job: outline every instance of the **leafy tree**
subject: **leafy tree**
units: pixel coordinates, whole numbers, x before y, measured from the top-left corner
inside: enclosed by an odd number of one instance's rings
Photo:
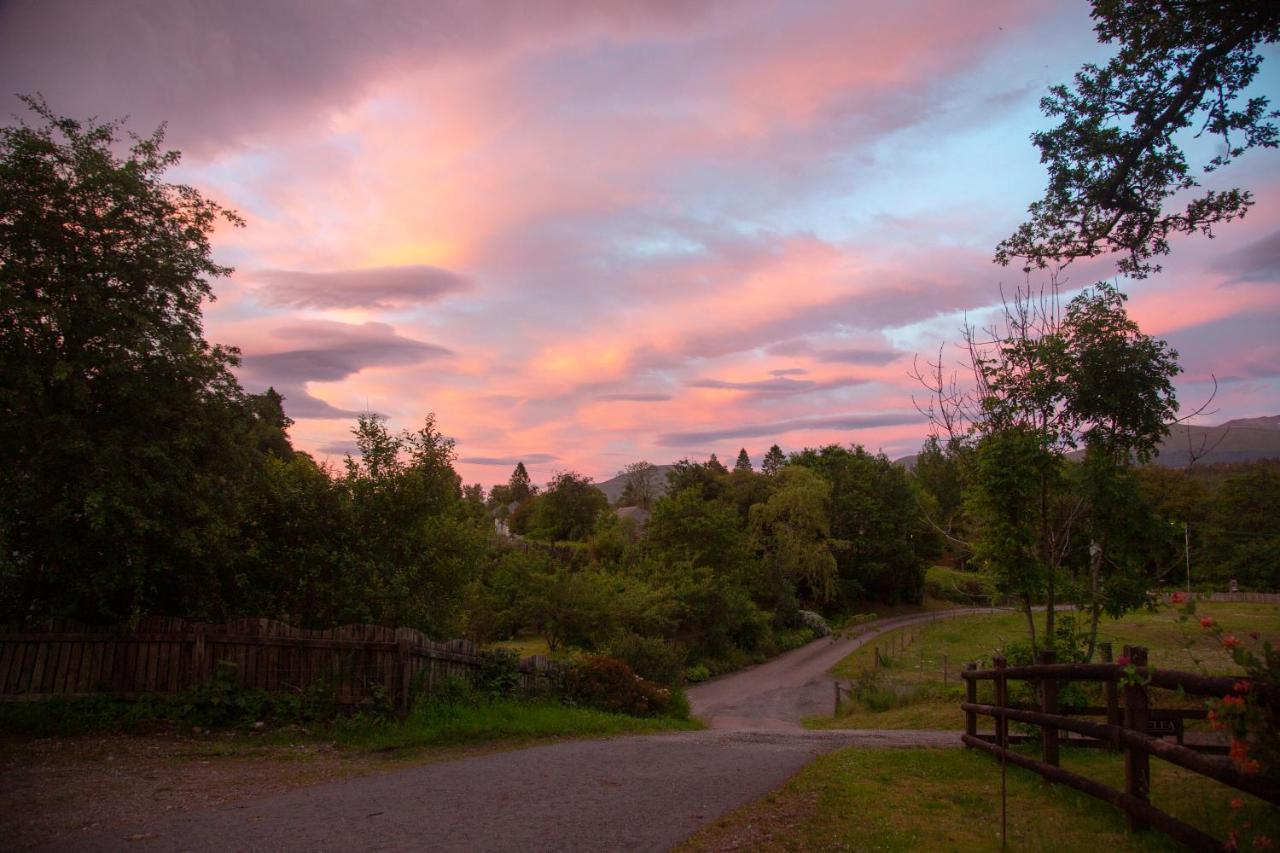
[[[832,541],[830,534],[831,485],[813,470],[799,466],[782,471],[779,485],[766,502],[754,505],[750,513],[752,541],[780,581],[784,580],[800,588],[802,600],[824,606],[836,596],[838,582],[838,567],[831,549],[842,544]]]
[[[883,454],[872,455],[859,445],[849,449],[834,445],[817,449],[806,449],[791,456],[786,470],[798,466],[816,471],[832,486],[830,536],[846,544],[834,552],[840,580],[839,600],[845,607],[863,598],[890,603],[907,602],[918,603],[923,597],[924,566],[916,554],[913,539],[917,531],[918,508],[912,486],[905,471],[888,460]]]
[[[1103,600],[1103,588],[1136,590],[1140,583],[1103,582],[1101,572],[1136,568],[1144,561],[1110,559],[1109,546],[1132,504],[1116,495],[1132,493],[1125,471],[1134,459],[1149,458],[1178,410],[1172,380],[1179,371],[1175,353],[1164,342],[1145,336],[1124,311],[1125,297],[1109,284],[1101,283],[1073,298],[1060,319],[1054,300],[1039,300],[1022,291],[1005,308],[1004,329],[965,332],[977,383],[977,461],[970,487],[990,494],[969,496],[976,537],[1000,539],[974,545],[976,557],[996,574],[1004,592],[1021,596],[1034,650],[1036,642],[1031,606],[1037,594],[1044,594],[1046,637],[1054,637],[1059,575],[1075,555],[1070,545],[1084,534],[1091,545],[1082,605],[1090,612],[1093,637],[1100,612],[1120,612],[1141,602],[1139,598]],[[1066,452],[1084,445],[1088,465],[1067,496],[1063,465]],[[1011,495],[1027,496],[1025,477],[1035,478],[1032,505],[1014,505]],[[1000,464],[1017,464],[1016,472],[999,472]],[[1024,553],[1027,541],[1034,542],[1034,555]],[[1019,572],[1037,577],[1013,577]]]
[[[50,614],[109,620],[152,611],[215,618],[222,613],[240,511],[240,484],[252,476],[264,453],[289,454],[278,396],[246,396],[230,372],[237,352],[209,344],[202,336],[201,305],[212,297],[210,281],[231,272],[212,260],[209,236],[220,219],[238,225],[240,218],[186,186],[164,182],[165,172],[179,161],[177,152],[164,150],[162,132],[120,144],[121,124],[77,121],[56,116],[41,99],[24,99],[37,121],[0,128],[0,536],[5,618],[21,621]]]
[[[477,522],[461,499],[461,483],[453,468],[454,442],[440,433],[431,414],[418,431],[391,433],[380,415],[362,414],[354,430],[360,457],[347,456],[340,484],[351,506],[351,533],[356,549],[350,570],[360,575],[363,593],[349,603],[354,610],[344,618],[417,627],[436,635],[449,635],[460,628],[461,605],[487,537],[487,529]]]
[[[706,464],[707,469],[719,475],[727,474],[728,470],[718,459],[716,454],[712,452]]]
[[[545,492],[532,501],[532,510],[528,525],[529,536],[546,541],[584,540],[593,530],[600,515],[608,510],[608,500],[592,482],[590,478],[573,472],[560,472],[549,483]]]
[[[922,517],[931,532],[922,534],[922,538],[942,536],[942,543],[962,564],[967,555],[965,541],[968,535],[963,508],[964,463],[960,457],[967,451],[962,441],[952,440],[943,444],[937,436],[930,436],[924,443],[918,455],[912,473],[915,482],[928,500],[928,506],[921,507]]]
[[[723,495],[726,486],[725,473],[721,465],[718,470],[708,463],[704,464],[690,461],[686,458],[676,462],[668,472],[667,476],[668,480],[666,495],[670,495],[691,488],[696,488],[702,500],[716,500]]]
[[[733,470],[736,472],[749,472],[753,471],[752,463],[745,449],[741,448],[737,457]]]
[[[1208,575],[1221,586],[1233,578],[1247,588],[1269,590],[1280,589],[1280,523],[1277,519],[1276,507],[1280,505],[1280,472],[1258,465],[1252,470],[1229,479],[1216,490],[1204,531]]]
[[[786,463],[786,459],[779,445],[775,444],[770,447],[763,460],[761,471],[767,476],[773,476],[777,474]]]
[[[1171,235],[1200,232],[1211,235],[1214,225],[1244,216],[1253,201],[1250,193],[1239,189],[1209,191],[1191,198],[1182,209],[1165,210],[1166,201],[1200,186],[1182,148],[1182,135],[1193,128],[1220,139],[1216,154],[1202,165],[1203,172],[1213,172],[1253,147],[1277,147],[1277,129],[1266,96],[1244,97],[1263,60],[1258,48],[1280,39],[1280,7],[1255,0],[1160,0],[1092,0],[1095,29],[1101,42],[1118,45],[1118,53],[1103,67],[1086,63],[1071,86],[1056,85],[1041,103],[1041,110],[1060,124],[1031,136],[1050,172],[1046,196],[1030,206],[1031,219],[997,247],[996,260],[1005,265],[1013,258],[1024,258],[1029,268],[1121,251],[1120,271],[1141,278],[1161,268],[1151,259],[1169,253]]]
[[[670,561],[687,560],[697,565],[710,567],[725,576],[741,577],[749,556],[742,523],[734,508],[717,500],[707,500],[695,486],[666,495],[657,502],[647,529],[647,541]]]
[[[659,493],[659,484],[656,468],[650,462],[642,461],[627,465],[619,474],[625,478],[624,489],[618,501],[619,506],[633,506],[650,510]]]

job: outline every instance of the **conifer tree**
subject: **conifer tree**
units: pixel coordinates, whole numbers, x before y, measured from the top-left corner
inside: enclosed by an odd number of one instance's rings
[[[751,461],[745,449],[741,447],[734,467],[734,471],[742,471],[751,472],[753,469]]]
[[[773,476],[777,474],[785,464],[786,461],[783,453],[778,445],[774,444],[769,449],[762,463],[762,473],[768,476]]]

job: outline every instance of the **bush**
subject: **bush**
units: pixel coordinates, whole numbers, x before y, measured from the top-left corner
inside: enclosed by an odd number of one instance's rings
[[[673,710],[672,691],[640,677],[624,662],[615,658],[595,656],[586,658],[567,671],[564,678],[564,693],[568,700],[605,711],[642,717],[666,715]]]
[[[683,651],[667,640],[640,636],[626,631],[615,636],[608,646],[609,655],[624,662],[639,676],[662,685],[674,687],[681,683],[685,658]]]
[[[801,625],[811,630],[814,637],[823,637],[828,636],[831,632],[830,628],[825,618],[817,612],[805,610],[802,610],[797,612]]]
[[[520,655],[512,649],[500,648],[485,652],[481,656],[480,666],[475,674],[474,681],[476,689],[491,696],[501,696],[515,694],[519,689],[523,680],[520,670]]]
[[[691,683],[696,683],[708,680],[711,676],[711,672],[705,664],[701,663],[685,668],[683,675],[686,682]]]

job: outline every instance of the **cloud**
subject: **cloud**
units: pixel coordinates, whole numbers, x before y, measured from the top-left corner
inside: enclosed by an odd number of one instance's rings
[[[820,347],[807,340],[783,341],[770,346],[765,351],[772,355],[805,356],[819,362],[883,366],[891,363],[902,357],[902,353],[881,348],[857,347]]]
[[[242,380],[250,387],[274,386],[286,399],[286,409],[293,418],[348,418],[357,415],[357,411],[334,406],[311,395],[306,388],[309,382],[337,382],[370,367],[412,365],[453,354],[446,348],[401,336],[388,324],[372,322],[357,325],[324,320],[292,322],[270,329],[266,340],[246,344],[240,373]]]
[[[922,423],[922,417],[917,413],[901,414],[888,413],[872,415],[844,415],[790,419],[771,423],[751,424],[712,429],[665,433],[657,437],[657,444],[666,447],[681,447],[694,446],[726,439],[768,437],[790,432],[810,430],[846,430],[898,426]]]
[[[360,456],[360,451],[357,442],[353,440],[348,440],[344,441],[332,441],[321,446],[317,449],[321,454],[358,457]]]
[[[673,399],[672,395],[663,393],[635,392],[637,393],[613,393],[597,395],[595,399],[602,401],[629,402],[656,402],[667,401]]]
[[[786,368],[784,369],[777,369],[769,371],[770,375],[777,377],[783,377],[797,375],[804,375],[808,373],[808,370],[803,368]]]
[[[544,453],[533,453],[520,456],[490,457],[479,456],[473,457],[463,457],[457,460],[461,463],[476,465],[513,467],[519,463],[523,462],[527,464],[542,464],[554,461],[560,458],[554,454]]]
[[[1210,267],[1213,271],[1226,274],[1230,277],[1223,284],[1230,285],[1249,283],[1280,283],[1280,230],[1276,230],[1260,239],[1216,258]]]
[[[706,389],[717,389],[754,392],[758,396],[783,396],[804,394],[818,391],[831,390],[865,384],[869,380],[852,377],[840,377],[824,380],[794,380],[784,376],[768,380],[746,381],[729,381],[714,379],[694,379],[686,383],[687,387]]]
[[[450,271],[427,265],[396,266],[320,273],[274,269],[260,270],[250,277],[258,284],[255,292],[266,304],[320,309],[361,308],[384,310],[423,303],[467,289],[469,282],[465,277]]]

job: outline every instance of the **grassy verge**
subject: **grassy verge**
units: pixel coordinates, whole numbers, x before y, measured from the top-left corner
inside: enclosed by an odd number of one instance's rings
[[[815,728],[882,728],[887,729],[962,728],[963,718],[957,707],[963,692],[958,674],[966,661],[988,662],[1008,645],[1026,638],[1025,617],[1015,613],[974,616],[909,627],[882,635],[845,658],[833,671],[838,679],[854,682],[875,668],[875,648],[889,659],[872,694],[873,702],[848,702],[839,717],[812,719],[805,724]],[[1099,640],[1112,642],[1117,651],[1126,644],[1147,646],[1153,666],[1233,675],[1238,671],[1223,648],[1205,642],[1196,620],[1180,621],[1178,613],[1167,607],[1156,612],[1135,612],[1118,620],[1104,619],[1099,630]],[[1280,636],[1280,607],[1264,604],[1200,604],[1199,614],[1209,615],[1238,633],[1257,630],[1265,636]],[[1170,706],[1175,697],[1164,697],[1163,706]]]
[[[554,701],[522,701],[511,699],[494,699],[465,703],[421,703],[403,722],[382,722],[360,718],[339,722],[331,729],[331,738],[341,746],[378,750],[461,745],[513,739],[528,740],[569,736],[604,736],[702,728],[697,721],[667,717],[641,718],[605,712],[589,708],[565,706]]]
[[[766,850],[998,850],[1000,846],[1000,772],[992,757],[969,750],[850,749],[820,757],[777,791],[718,820],[678,848],[686,852],[737,849]],[[1039,775],[1013,767],[1008,768],[1009,850],[1072,851],[1095,849],[1150,851],[1182,849],[1157,833],[1127,834],[1122,814],[1110,806],[1067,787],[1048,785]],[[1157,806],[1222,839],[1233,825],[1251,822],[1253,830],[1280,838],[1280,816],[1265,803],[1162,762],[1152,761],[1152,800]],[[1124,776],[1119,756],[1089,750],[1064,750],[1064,766],[1114,785]],[[1239,795],[1245,803],[1234,812],[1228,802]]]

